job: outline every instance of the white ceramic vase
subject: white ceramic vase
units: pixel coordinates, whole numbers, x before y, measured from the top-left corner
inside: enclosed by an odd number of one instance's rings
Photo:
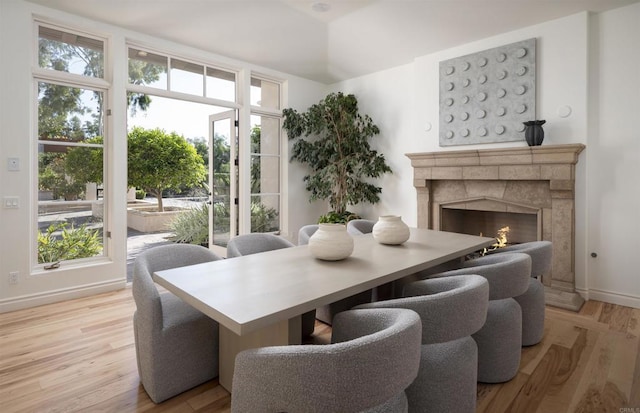
[[[373,227],[372,234],[375,240],[382,244],[396,245],[401,244],[408,240],[410,236],[410,229],[402,220],[400,216],[392,215],[386,215],[384,216],[380,216],[379,219]]]
[[[354,244],[352,236],[347,233],[345,224],[320,223],[317,231],[309,238],[308,247],[312,255],[318,259],[332,261],[341,260],[350,256],[353,252]]]

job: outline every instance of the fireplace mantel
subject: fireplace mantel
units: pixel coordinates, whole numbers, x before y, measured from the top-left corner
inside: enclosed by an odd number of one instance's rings
[[[575,165],[585,146],[581,144],[566,144],[516,148],[449,151],[407,154],[414,169],[413,182],[417,192],[418,214],[418,227],[440,229],[441,208],[448,204],[465,205],[468,201],[469,209],[478,208],[489,211],[509,212],[523,209],[539,211],[540,221],[539,239],[553,241],[553,263],[551,273],[543,276],[548,304],[577,311],[583,303],[582,297],[575,292],[575,191]]]

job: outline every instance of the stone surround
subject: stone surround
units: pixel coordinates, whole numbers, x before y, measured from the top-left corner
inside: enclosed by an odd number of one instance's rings
[[[516,148],[435,152],[407,154],[414,169],[414,186],[417,192],[418,216],[418,228],[441,229],[440,219],[443,209],[448,208],[527,214],[535,214],[537,218],[537,239],[553,241],[553,260],[551,273],[543,275],[542,281],[545,286],[547,304],[578,311],[584,300],[575,290],[575,207],[575,168],[579,155],[586,146],[579,144],[566,144]]]

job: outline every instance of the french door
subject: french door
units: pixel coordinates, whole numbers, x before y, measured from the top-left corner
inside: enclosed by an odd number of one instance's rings
[[[209,116],[209,184],[211,196],[209,212],[209,248],[222,257],[226,257],[226,249],[229,239],[238,234],[238,148],[237,115],[234,109]]]

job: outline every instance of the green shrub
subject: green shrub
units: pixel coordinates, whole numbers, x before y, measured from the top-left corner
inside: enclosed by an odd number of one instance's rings
[[[255,233],[258,232],[269,232],[278,230],[278,223],[277,221],[278,215],[277,211],[273,208],[266,207],[264,204],[252,202],[251,205],[251,232]]]
[[[208,246],[209,204],[203,204],[185,211],[172,220],[169,226],[174,235],[170,239],[175,242],[180,243],[187,243]]]
[[[102,243],[99,235],[100,231],[87,228],[85,224],[77,228],[72,225],[70,229],[67,228],[68,223],[56,223],[50,225],[45,232],[39,232],[38,237],[38,263],[46,263],[92,257],[98,255],[102,250]],[[59,232],[59,236],[55,234]]]
[[[230,231],[230,211],[227,203],[221,202],[214,202],[213,207],[214,221],[215,225],[214,230],[215,233],[226,233]]]
[[[208,222],[209,204],[202,204],[180,214],[170,224],[170,228],[173,234],[170,239],[175,242],[180,243],[187,243],[207,246],[209,242],[208,235]],[[269,208],[261,203],[251,203],[251,232],[268,232],[277,230],[277,224],[278,212],[273,208]],[[220,202],[215,202],[213,206],[214,220],[216,224],[215,233],[222,233],[229,232],[229,226],[230,214],[227,204]]]

